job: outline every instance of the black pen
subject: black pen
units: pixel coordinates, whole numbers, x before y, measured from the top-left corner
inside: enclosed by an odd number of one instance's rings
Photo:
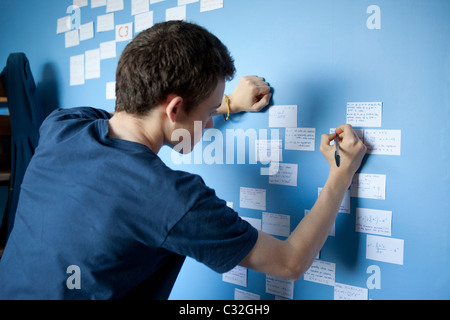
[[[336,166],[339,167],[340,165],[340,161],[339,148],[338,143],[339,139],[337,134],[336,133],[335,142],[336,149],[335,154],[335,158]]]

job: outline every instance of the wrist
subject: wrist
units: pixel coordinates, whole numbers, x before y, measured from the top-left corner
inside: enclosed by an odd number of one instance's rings
[[[341,169],[343,168],[331,168],[329,174],[326,185],[327,184],[328,184],[334,189],[340,189],[347,190],[350,186],[352,181],[353,175],[348,173],[344,170]]]

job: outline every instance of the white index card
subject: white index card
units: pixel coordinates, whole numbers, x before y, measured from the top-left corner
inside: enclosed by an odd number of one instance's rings
[[[179,20],[186,21],[186,7],[185,5],[183,6],[175,7],[167,9],[166,10],[166,19],[165,21]]]
[[[260,295],[246,291],[236,288],[235,287],[234,296],[234,300],[260,300]]]
[[[382,102],[347,102],[347,124],[350,124],[355,127],[381,127],[382,119]]]
[[[265,292],[271,294],[283,297],[290,299],[293,299],[294,291],[294,281],[266,274],[266,287]]]
[[[315,128],[285,128],[285,149],[288,150],[313,151],[316,150],[315,149]]]
[[[298,164],[279,163],[277,174],[269,175],[269,184],[273,184],[291,186],[297,187],[298,174]]]
[[[334,286],[335,282],[335,274],[336,264],[334,263],[319,260],[315,260],[308,271],[305,272],[304,276],[304,280],[323,284],[327,285]]]
[[[135,34],[136,34],[149,28],[153,26],[153,11],[149,11],[144,13],[135,15],[135,20],[134,18],[135,24]]]
[[[149,11],[149,0],[132,0],[131,5],[132,9],[132,13],[130,14],[134,15],[144,13]]]
[[[99,7],[106,6],[107,2],[106,0],[91,0],[91,8],[95,8]]]
[[[116,42],[128,41],[132,39],[133,35],[133,24],[131,21],[130,23],[118,25],[116,25]]]
[[[368,154],[389,155],[395,155],[400,156],[401,152],[401,130],[393,130],[371,129],[364,129],[364,144],[366,145]]]
[[[238,265],[234,268],[228,272],[222,274],[222,281],[238,285],[245,287],[247,287],[247,268]]]
[[[73,0],[73,5],[76,6],[80,7],[80,8],[88,5],[88,0]]]
[[[350,194],[350,190],[347,190],[341,203],[339,210],[340,213],[345,213],[349,214],[351,209],[350,206],[351,201],[350,203],[351,198]],[[318,194],[319,196],[323,188],[319,187],[318,190]]]
[[[80,26],[80,41],[82,41],[94,38],[94,26],[93,22],[89,22]]]
[[[93,49],[95,50],[90,50],[85,52],[85,79],[91,79],[100,78],[100,49]]]
[[[262,221],[261,219],[245,217],[241,217],[242,219],[246,221],[252,226],[256,229],[261,231],[262,229]]]
[[[334,300],[368,300],[368,289],[366,288],[359,287],[347,285],[345,284],[335,283],[334,288]]]
[[[106,85],[106,99],[108,100],[112,100],[116,99],[115,90],[115,88],[116,82],[107,82]]]
[[[75,30],[69,31],[65,33],[65,47],[67,48],[79,45],[80,44],[79,35],[79,30],[77,29]]]
[[[64,33],[71,30],[71,16],[67,16],[57,19],[57,34]]]
[[[72,56],[70,58],[70,86],[81,85],[85,83],[84,70],[84,60],[85,56],[83,53],[82,55]]]
[[[115,58],[116,56],[116,41],[114,40],[110,41],[100,43],[100,54],[101,60],[112,58]]]
[[[290,216],[288,215],[272,213],[264,212],[262,214],[262,231],[269,234],[286,237],[289,237],[290,233]]]
[[[370,235],[367,235],[366,250],[366,259],[376,260],[379,261],[396,264],[403,265],[404,249],[404,240],[386,237]]]
[[[99,15],[97,18],[97,33],[102,32],[114,30],[114,13],[109,13],[111,14]]]
[[[297,105],[274,105],[269,108],[269,127],[283,127],[287,128],[292,127],[297,127]]]
[[[244,187],[240,187],[240,207],[242,208],[246,208],[260,210],[266,210],[266,190],[264,189],[250,188]]]
[[[354,197],[372,199],[385,200],[386,186],[386,175],[378,174],[365,174],[362,173],[354,175],[351,186],[351,196]]]
[[[282,161],[282,140],[255,140],[256,156],[256,160],[263,163],[269,163],[273,161],[278,162]]]
[[[124,0],[107,0],[107,3],[106,12],[109,13],[123,10],[124,8]]]
[[[150,0],[150,4],[153,4],[158,3],[166,0]]]
[[[223,0],[201,0],[200,7],[200,12],[204,12],[218,9],[223,8]]]
[[[392,211],[379,210],[362,208],[356,208],[356,220],[355,231],[358,232],[369,233],[383,235],[387,236],[391,236]]]
[[[180,6],[193,3],[200,1],[198,0],[178,0],[178,1],[177,5]]]

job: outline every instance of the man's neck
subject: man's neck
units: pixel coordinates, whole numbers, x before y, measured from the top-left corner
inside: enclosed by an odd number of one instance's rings
[[[150,118],[150,116],[138,117],[123,111],[119,112],[116,112],[112,118],[108,122],[109,128],[108,137],[139,143],[144,145],[151,149],[156,154],[158,153],[164,142],[164,135],[162,129],[159,125],[160,123],[155,119]]]

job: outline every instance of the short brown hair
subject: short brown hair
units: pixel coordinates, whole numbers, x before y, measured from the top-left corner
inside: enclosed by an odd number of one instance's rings
[[[119,60],[116,75],[116,110],[138,115],[145,115],[155,106],[163,102],[170,93],[182,96],[187,112],[210,96],[222,76],[227,81],[232,79],[235,72],[234,61],[225,45],[215,36],[202,27],[195,24],[179,21],[168,21],[170,22],[159,23],[137,35],[125,48]]]

